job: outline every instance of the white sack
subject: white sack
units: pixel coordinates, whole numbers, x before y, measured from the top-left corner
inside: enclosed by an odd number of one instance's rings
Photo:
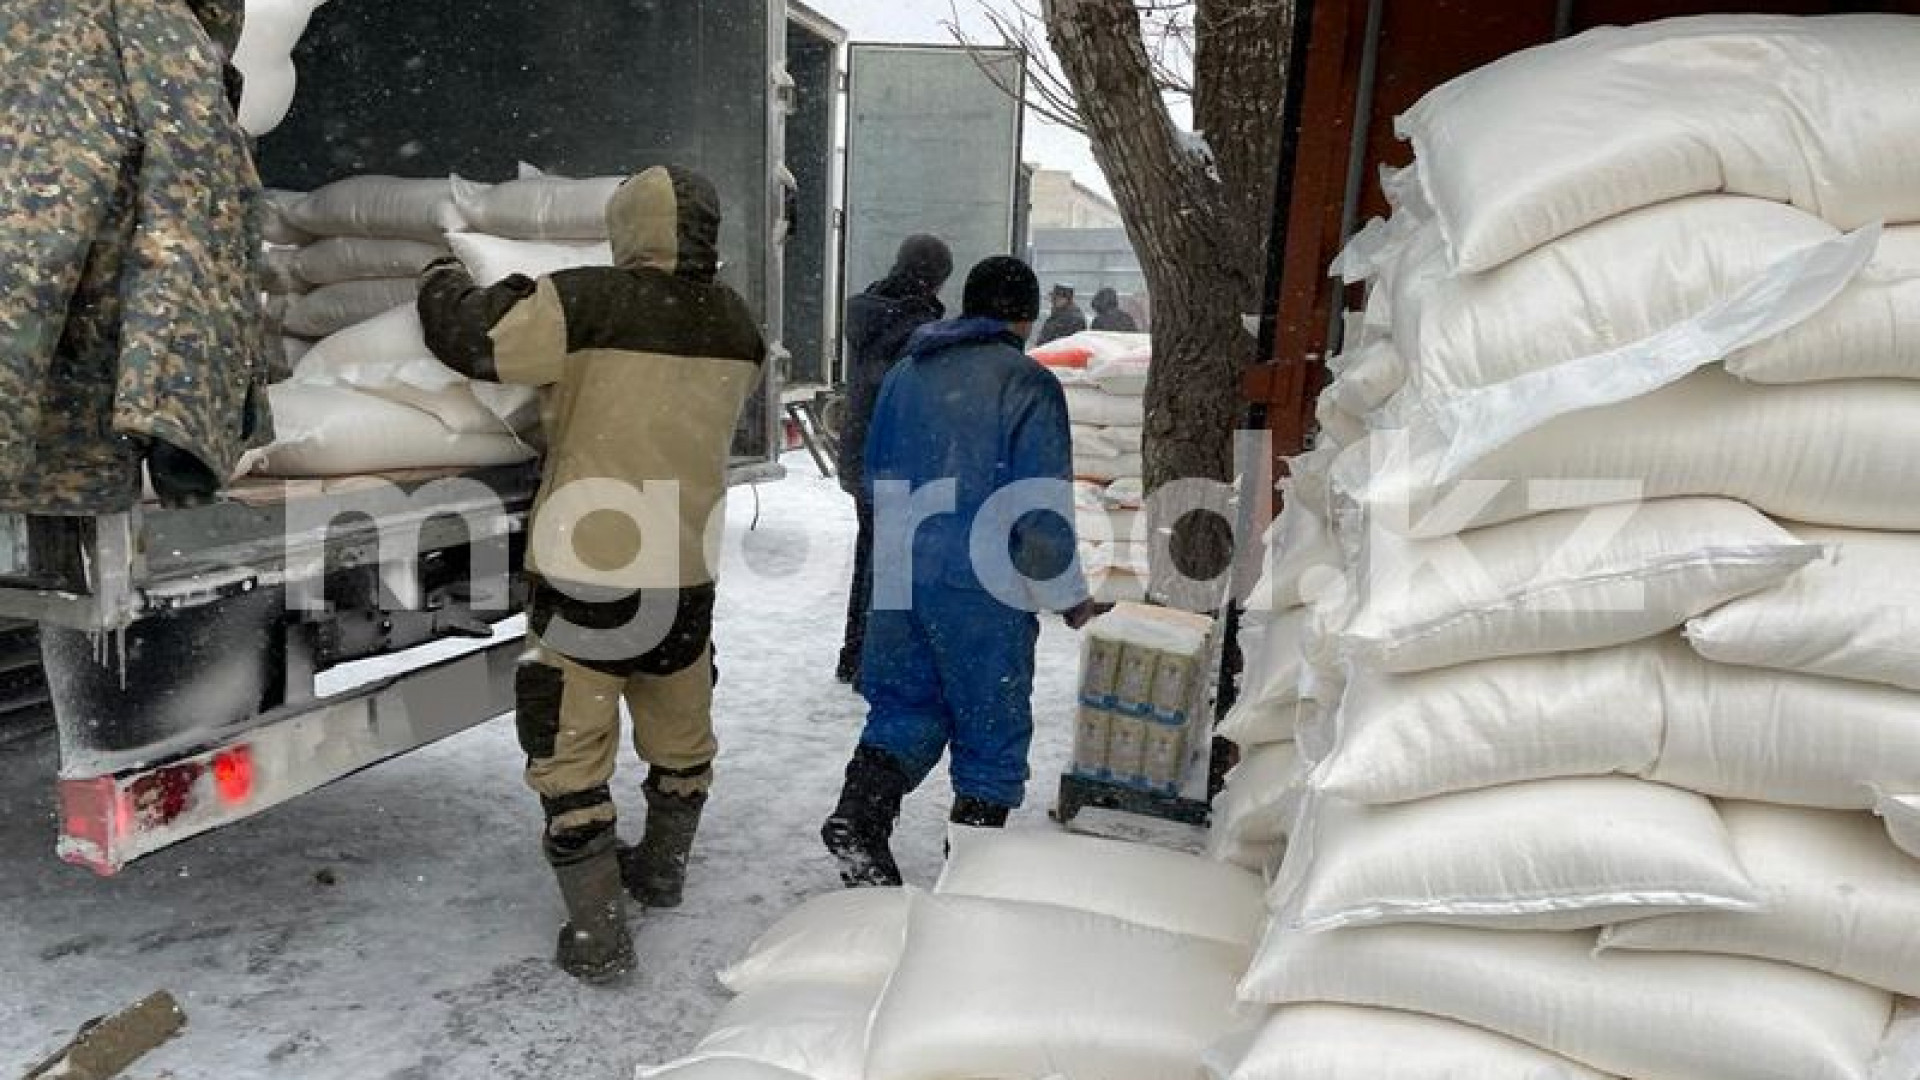
[[[1423,670],[1500,657],[1605,647],[1658,635],[1730,599],[1777,584],[1822,553],[1748,507],[1727,500],[1673,499],[1547,514],[1442,539],[1409,540],[1386,528],[1369,529],[1359,545],[1355,610],[1336,634],[1337,644],[1359,663],[1395,672]]]
[[[1311,1004],[1282,1007],[1251,1037],[1231,1040],[1209,1058],[1211,1080],[1610,1080],[1603,1074],[1515,1040],[1437,1017],[1391,1010]]]
[[[1406,385],[1410,374],[1408,366],[1395,342],[1382,340],[1367,345],[1352,357],[1330,388],[1333,402],[1346,414],[1364,418],[1385,404]]]
[[[1920,67],[1920,24],[1905,16],[1878,15],[1808,18],[1731,15],[1668,20],[1625,27],[1604,27],[1501,59],[1431,91],[1396,123],[1399,133],[1413,142],[1421,187],[1446,236],[1455,269],[1484,271],[1589,224],[1684,195],[1720,191],[1791,203],[1845,229],[1876,221],[1920,221],[1920,159],[1885,149],[1920,142],[1920,97],[1910,93],[1912,72]]]
[[[1320,732],[1301,734],[1318,752],[1310,783],[1336,798],[1367,804],[1403,802],[1485,787],[1567,776],[1645,775],[1654,769],[1665,736],[1668,700],[1681,709],[1708,702],[1669,689],[1671,667],[1698,665],[1683,643],[1670,636],[1618,648],[1502,659],[1399,676],[1360,666],[1349,672],[1343,695]]]
[[[282,477],[324,477],[420,468],[477,467],[518,463],[533,457],[533,451],[510,434],[456,434],[424,411],[345,387],[305,385],[289,382],[267,388],[276,430],[276,441],[264,451],[260,473]]]
[[[309,338],[323,338],[372,319],[398,307],[415,303],[418,290],[417,280],[414,276],[372,280],[350,281],[320,287],[295,298],[289,306],[284,321],[286,332]]]
[[[513,240],[472,232],[452,232],[446,238],[454,253],[462,260],[477,283],[484,286],[495,284],[516,273],[535,278],[570,269],[593,266],[611,266],[614,260],[609,243],[556,243]]]
[[[1890,795],[1879,798],[1875,808],[1876,814],[1884,820],[1890,838],[1901,851],[1915,859],[1920,859],[1920,796],[1908,795]]]
[[[891,888],[861,888],[823,894],[800,905],[759,936],[740,960],[718,973],[720,984],[740,995],[781,983],[869,985],[883,981],[897,963],[905,940],[908,901],[904,890]]]
[[[1721,662],[1874,682],[1920,691],[1920,560],[1920,535],[1792,526],[1796,535],[1806,542],[1824,545],[1828,554],[1777,586],[1743,597],[1687,623],[1687,638],[1702,655]]]
[[[1136,427],[1097,427],[1086,425],[1076,424],[1071,427],[1072,446],[1074,454],[1107,455],[1142,452],[1144,436],[1143,429]]]
[[[1078,540],[1083,543],[1096,544],[1126,543],[1144,545],[1148,543],[1147,520],[1144,511],[1120,509],[1078,509],[1075,515],[1075,529]]]
[[[1671,667],[1681,675],[1664,683],[1661,689],[1675,693],[1675,702],[1667,705],[1667,732],[1660,759],[1649,779],[1714,796],[1838,810],[1872,810],[1878,792],[1920,791],[1920,730],[1912,692],[1864,683],[1702,662],[1697,667]]]
[[[306,193],[269,188],[262,192],[263,241],[268,245],[297,247],[311,242],[316,238],[294,226],[290,220],[291,208],[308,198]]]
[[[722,1009],[711,1030],[682,1061],[653,1070],[641,1069],[640,1080],[681,1076],[679,1069],[697,1062],[748,1062],[775,1067],[812,1080],[862,1080],[868,1027],[881,985],[781,984],[743,994]]]
[[[1330,387],[1316,399],[1315,416],[1317,427],[1314,445],[1344,447],[1355,445],[1366,438],[1370,430],[1367,420],[1362,416],[1350,413],[1343,407],[1334,389]]]
[[[1629,401],[1659,390],[1746,347],[1795,328],[1824,309],[1869,262],[1879,238],[1878,225],[1790,253],[1727,296],[1689,318],[1619,346],[1533,370],[1487,386],[1403,395],[1383,411],[1375,426],[1407,426],[1416,446],[1440,449],[1444,475],[1565,414]]]
[[[1116,350],[1096,352],[1087,365],[1088,381],[1110,394],[1138,397],[1146,393],[1150,374],[1152,357],[1150,335],[1144,334],[1095,331],[1118,346]]]
[[[1909,466],[1920,457],[1920,385],[1911,380],[1859,380],[1781,387],[1749,385],[1711,367],[1653,394],[1614,406],[1565,415],[1450,474],[1441,474],[1437,456],[1410,461],[1387,453],[1396,433],[1381,432],[1345,453],[1336,467],[1336,484],[1370,507],[1373,518],[1409,535],[1434,537],[1559,509],[1682,496],[1717,496],[1740,500],[1777,517],[1849,528],[1920,531],[1920,470]]]
[[[1105,485],[1103,497],[1109,506],[1126,509],[1144,509],[1146,495],[1143,477],[1138,476],[1120,478]]]
[[[642,1080],[810,1080],[814,1079],[770,1065],[738,1058],[703,1058],[650,1069],[643,1067],[639,1074]]]
[[[1422,396],[1443,396],[1482,388],[1624,347],[1691,321],[1704,333],[1713,325],[1697,318],[1736,296],[1795,253],[1838,238],[1838,231],[1799,209],[1763,200],[1713,194],[1660,204],[1595,224],[1483,274],[1450,275],[1438,244],[1426,247],[1421,264],[1395,277],[1394,346],[1406,350]],[[1755,326],[1795,325],[1730,354],[1709,348],[1702,358],[1724,358],[1729,371],[1768,382],[1806,382],[1859,377],[1920,375],[1920,229],[1886,230],[1864,271],[1849,260],[1806,277],[1808,312],[1787,312],[1783,306],[1792,290],[1771,292],[1754,309],[1769,315]],[[1721,337],[1722,350],[1742,334]]]
[[[1094,385],[1098,375],[1106,375],[1117,388],[1114,392],[1134,397],[1144,392],[1144,383],[1135,391],[1122,384],[1135,371],[1143,376],[1151,358],[1151,335],[1143,333],[1086,330],[1035,347],[1029,352],[1032,357],[1062,378],[1063,384]]]
[[[1228,773],[1223,791],[1214,799],[1211,835],[1223,843],[1244,841],[1259,844],[1274,844],[1286,839],[1300,791],[1301,774],[1298,750],[1290,743],[1275,743],[1255,748],[1243,755],[1238,765]]]
[[[1293,739],[1306,659],[1304,638],[1308,629],[1309,611],[1303,607],[1269,615],[1250,614],[1241,631],[1240,642],[1244,663],[1240,695],[1219,726],[1217,733],[1244,747]]]
[[[328,237],[301,248],[293,258],[292,269],[299,279],[315,286],[376,279],[415,279],[428,264],[450,253],[446,245],[415,240],[356,237]]]
[[[529,387],[468,380],[439,361],[427,347],[416,309],[408,304],[324,339],[306,353],[294,371],[294,381],[308,384],[351,387],[427,411],[454,433],[489,434],[529,431],[538,420],[539,392]]]
[[[298,295],[310,291],[312,285],[300,278],[295,269],[301,249],[293,246],[269,244],[263,248],[260,261],[263,291],[270,296],[283,297]]]
[[[1859,378],[1920,378],[1920,225],[1885,229],[1873,261],[1822,313],[1795,330],[1733,355],[1726,362],[1727,369],[1740,378],[1763,383],[1788,383]]]
[[[1143,428],[1146,422],[1144,398],[1112,394],[1091,386],[1068,386],[1064,388],[1070,421],[1074,424],[1099,427],[1130,427]]]
[[[1758,886],[1765,904],[1761,911],[1741,914],[1695,913],[1657,918],[1615,926],[1601,936],[1600,948],[1741,955],[1782,961],[1826,972],[1910,997],[1920,993],[1920,864],[1892,845],[1881,823],[1869,814],[1798,809],[1732,801],[1720,807],[1737,856]]]
[[[1717,796],[1844,810],[1872,809],[1877,791],[1920,790],[1920,724],[1914,723],[1912,694],[1875,685],[1708,662],[1673,637],[1618,648],[1489,662],[1405,676],[1353,670],[1335,716],[1304,725],[1299,739],[1317,762],[1311,781],[1317,789],[1361,803],[1394,803],[1476,788],[1563,776],[1617,773],[1640,776]]]
[[[1367,807],[1316,794],[1310,796],[1272,897],[1279,927],[1317,932],[1364,925],[1413,922],[1524,930],[1580,929],[1681,910],[1743,911],[1755,907],[1759,895],[1737,860],[1714,805],[1696,794],[1625,777],[1550,780],[1499,787],[1390,806]]]
[[[612,176],[576,179],[536,175],[494,185],[480,185],[456,177],[450,186],[460,213],[474,231],[500,237],[533,241],[605,241],[609,234],[606,213],[610,198],[627,177]]]
[[[1325,934],[1270,934],[1241,989],[1246,999],[1280,1004],[1321,1002],[1376,1006],[1443,1016],[1521,1040],[1601,1070],[1642,1080],[1878,1080],[1871,1067],[1893,1012],[1889,994],[1818,972],[1767,961],[1731,957],[1593,952],[1594,935],[1504,932],[1410,926],[1361,929]]]
[[[1315,511],[1305,499],[1291,497],[1299,489],[1296,485],[1269,531],[1263,570],[1245,605],[1249,610],[1275,612],[1305,604],[1341,581],[1342,555],[1323,514]]]
[[[444,178],[408,178],[368,175],[345,178],[324,186],[287,208],[287,218],[294,227],[316,236],[353,236],[411,239],[439,243],[444,233],[464,228],[464,222],[454,204],[450,182]]]
[[[237,117],[242,128],[255,138],[275,130],[288,112],[296,92],[297,76],[291,53],[308,26],[312,13],[323,0],[246,0],[241,35],[230,61],[243,76],[242,95]]]
[[[916,893],[911,906],[907,949],[874,1017],[867,1068],[868,1080],[944,1080],[951,1077],[1043,1077],[1055,1075],[1104,1080],[1156,1080],[1197,1075],[1204,1050],[1235,1027],[1234,981],[1246,954],[1235,946],[1143,928],[1108,917],[1041,905]]]
[[[1108,916],[1145,927],[1211,940],[1251,950],[1265,921],[1264,884],[1257,876],[1202,858],[1148,845],[1049,831],[982,830],[954,826],[950,831],[950,855],[936,890],[939,894],[1048,904]]]
[[[1144,472],[1144,457],[1138,453],[1131,454],[1073,455],[1073,466],[1075,477],[1079,479],[1108,482],[1127,477],[1141,477]]]

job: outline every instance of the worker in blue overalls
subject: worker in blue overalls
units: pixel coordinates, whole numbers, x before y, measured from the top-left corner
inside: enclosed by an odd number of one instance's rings
[[[882,386],[865,448],[866,485],[875,508],[874,594],[857,685],[871,708],[838,805],[821,832],[848,886],[902,884],[889,842],[903,800],[950,751],[955,823],[998,828],[1024,799],[1033,726],[1031,702],[1039,612],[1061,613],[1076,630],[1096,613],[1077,560],[1073,520],[1071,436],[1064,394],[1056,378],[1022,351],[1040,309],[1039,285],[1031,269],[1017,259],[996,256],[975,267],[965,285],[963,316],[919,329]]]

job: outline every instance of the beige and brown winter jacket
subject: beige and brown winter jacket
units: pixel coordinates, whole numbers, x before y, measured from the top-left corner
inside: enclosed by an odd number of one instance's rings
[[[519,275],[488,288],[477,287],[458,262],[440,262],[425,273],[418,305],[429,345],[442,361],[471,377],[543,387],[547,452],[528,556],[528,569],[549,580],[623,591],[697,587],[712,583],[730,448],[742,408],[760,378],[766,352],[755,320],[738,294],[716,281],[720,203],[710,182],[680,167],[658,167],[630,179],[613,195],[607,212],[616,267],[568,270],[534,281]]]

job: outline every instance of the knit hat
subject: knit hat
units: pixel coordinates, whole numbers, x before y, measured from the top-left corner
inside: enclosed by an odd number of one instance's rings
[[[938,290],[951,277],[953,266],[950,249],[941,239],[930,235],[918,234],[907,238],[899,248],[894,267],[889,277],[902,277],[918,283],[932,290]]]
[[[963,315],[970,318],[981,317],[996,319],[1010,323],[1030,322],[1038,318],[1040,307],[1039,280],[1025,262],[1010,256],[994,256],[975,266],[968,276],[963,297]]]

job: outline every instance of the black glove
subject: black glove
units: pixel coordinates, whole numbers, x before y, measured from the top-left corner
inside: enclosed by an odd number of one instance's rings
[[[1109,603],[1100,603],[1090,598],[1061,614],[1069,628],[1077,631],[1081,630],[1094,619],[1113,610],[1114,605]]]

